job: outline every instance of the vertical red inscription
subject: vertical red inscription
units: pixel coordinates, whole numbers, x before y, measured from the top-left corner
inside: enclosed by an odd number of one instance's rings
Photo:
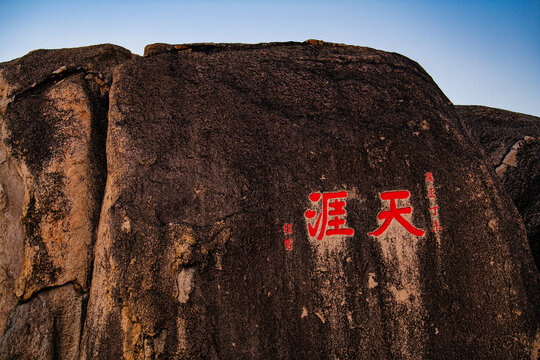
[[[293,233],[292,228],[292,223],[285,223],[283,227],[283,231],[285,235],[286,238],[284,242],[286,250],[291,251],[292,249],[293,241],[294,241],[292,237],[287,237],[288,234],[292,234]]]
[[[439,222],[439,208],[437,204],[437,198],[435,193],[434,182],[434,177],[432,173],[428,172],[425,174],[425,178],[427,193],[427,197],[430,202],[430,207],[432,223],[432,232],[437,233],[441,231],[442,229]]]

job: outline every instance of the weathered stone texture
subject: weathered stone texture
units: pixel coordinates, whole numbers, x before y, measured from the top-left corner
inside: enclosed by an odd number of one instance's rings
[[[532,251],[538,268],[540,269],[540,165],[540,137],[534,140],[524,141],[524,145],[517,154],[517,166],[509,168],[503,177],[504,188],[514,202],[522,217],[527,230],[527,234]]]
[[[538,274],[533,265],[519,214],[487,166],[476,141],[470,137],[450,102],[417,64],[401,56],[365,48],[301,44],[271,44],[252,46],[198,44],[156,47],[149,57],[131,60],[117,67],[111,89],[107,145],[108,177],[101,218],[83,349],[86,359],[143,358],[407,358],[485,358],[530,357],[538,327]],[[309,207],[310,192],[348,190],[347,225],[356,230],[353,237],[313,240],[308,237],[304,214]],[[375,238],[366,234],[377,228],[380,192],[399,189],[411,191],[412,222],[429,233],[421,238],[410,236],[394,226],[386,237]],[[426,172],[434,173],[443,232],[431,233],[429,202],[424,178]],[[295,244],[291,253],[283,249],[283,223],[293,223]]]
[[[60,287],[43,291],[27,301],[19,305],[11,314],[6,332],[0,340],[0,359],[4,360],[11,359],[79,359],[79,346],[81,335],[85,297],[70,284]]]
[[[540,136],[540,118],[534,116],[498,109],[481,106],[471,106],[459,105],[455,107],[459,115],[463,117],[467,124],[472,130],[477,137],[485,152],[485,154],[490,163],[495,167],[499,166],[513,145],[519,140],[523,140],[525,136],[536,137]]]
[[[499,181],[469,127],[471,122],[459,114],[421,66],[398,54],[313,40],[306,43],[148,45],[143,58],[111,45],[53,51],[38,51],[0,66],[0,115],[3,142],[0,146],[0,321],[0,359],[243,359],[529,359],[537,357],[540,345],[539,274],[534,266],[521,217]],[[305,210],[318,210],[308,197],[313,192],[347,191],[345,226],[354,230],[354,236],[310,237]],[[399,200],[397,206],[413,208],[403,218],[426,233],[420,237],[410,234],[395,220],[380,237],[368,235],[383,223],[378,214],[390,206],[379,195],[389,190],[408,190],[411,198]],[[534,157],[536,142],[528,142],[516,159],[517,167],[505,170],[517,190],[538,162]],[[283,224],[292,223],[293,250],[285,250]],[[433,205],[437,206],[442,231],[434,233]],[[514,200],[527,195],[510,192]],[[505,146],[516,140],[503,138]],[[429,198],[432,187],[437,198]]]
[[[24,185],[21,177],[14,162],[10,157],[4,144],[0,143],[0,226],[0,334],[4,333],[7,320],[9,314],[16,305],[18,300],[14,290],[16,285],[17,279],[20,273],[24,258],[24,232],[20,217],[22,213],[22,208],[24,200]]]
[[[88,291],[98,219],[105,184],[105,143],[107,120],[108,94],[113,66],[132,57],[128,50],[111,45],[75,49],[35,51],[22,58],[0,65],[0,119],[2,143],[0,147],[0,222],[1,236],[0,266],[2,270],[0,286],[0,335],[5,333],[3,341],[13,343],[14,330],[5,325],[10,312],[24,315],[26,323],[39,322],[46,312],[57,313],[61,302],[46,302],[47,309],[39,312],[15,308],[19,302],[34,309],[35,294],[50,288],[52,293],[65,284],[72,284],[81,294],[75,296],[80,311],[82,293]],[[55,342],[72,336],[77,338],[77,348],[81,329],[80,317],[69,321],[79,326],[78,335],[68,328],[68,333],[57,332]],[[79,355],[71,352],[60,357],[68,359]],[[39,324],[34,324],[37,328],[35,336],[39,336]],[[11,326],[19,323],[16,315]]]
[[[540,118],[508,111],[478,106],[456,106],[458,113],[462,116],[478,138],[486,154],[496,172],[502,180],[504,189],[513,201],[523,219],[527,232],[528,240],[537,266],[540,270]]]

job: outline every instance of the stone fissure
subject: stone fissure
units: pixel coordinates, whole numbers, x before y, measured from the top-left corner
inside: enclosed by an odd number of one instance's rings
[[[89,288],[88,293],[83,294],[82,297],[80,322],[81,326],[80,327],[78,336],[79,338],[78,347],[78,351],[80,355],[83,349],[83,337],[87,319],[87,313],[88,307],[89,295],[91,284],[90,282],[89,284]]]
[[[86,293],[82,291],[82,289],[81,285],[77,283],[78,282],[72,280],[58,285],[44,287],[37,291],[32,294],[29,298],[25,299],[20,299],[17,305],[18,306],[25,304],[32,301],[36,298],[42,295],[47,292],[53,291],[56,289],[60,289],[69,286],[73,286],[73,287],[77,292],[79,294],[82,296]]]
[[[9,104],[27,95],[51,84],[62,80],[72,75],[85,72],[83,68],[79,66],[78,67],[68,68],[64,66],[53,72],[43,79],[33,83],[33,84],[12,94],[5,99],[3,101],[5,107],[4,109],[0,108],[0,114],[6,113],[8,108]]]
[[[108,121],[110,98],[110,87],[115,78],[112,78],[110,83],[103,83],[101,74],[86,72],[87,73],[98,77],[96,78],[87,78],[88,81],[95,81],[100,88],[100,91],[105,90],[104,94],[94,102],[94,110],[91,133],[92,143],[93,164],[97,173],[96,180],[97,182],[96,199],[98,199],[97,210],[93,220],[94,224],[94,229],[92,236],[91,250],[89,252],[89,263],[87,283],[88,291],[83,297],[82,302],[81,323],[81,327],[79,335],[79,352],[83,351],[83,338],[85,329],[87,322],[88,306],[93,277],[96,258],[95,253],[95,248],[97,244],[98,231],[101,218],[102,208],[104,204],[105,189],[107,182],[108,171],[107,164],[107,151],[106,144],[108,128]]]
[[[9,105],[14,102],[31,94],[49,86],[49,85],[57,83],[73,75],[80,74],[84,74],[92,77],[95,82],[101,87],[110,85],[103,78],[102,74],[94,71],[88,70],[81,66],[71,67],[63,66],[54,71],[44,78],[23,89],[21,89],[8,96],[4,99],[0,99],[0,115],[7,113]]]

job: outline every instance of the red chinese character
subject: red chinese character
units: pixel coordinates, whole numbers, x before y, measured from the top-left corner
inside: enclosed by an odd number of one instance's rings
[[[434,192],[434,188],[430,188],[429,191],[430,192],[428,198],[436,198],[436,196]]]
[[[433,232],[437,233],[442,230],[442,227],[439,225],[437,220],[434,220],[434,225],[432,229]]]
[[[289,224],[285,223],[283,227],[283,230],[285,234],[291,234],[293,233],[292,228],[292,224]]]
[[[429,181],[434,182],[434,179],[432,173],[426,173],[425,176],[426,176],[426,180]]]
[[[291,238],[287,238],[284,242],[286,250],[290,251],[291,249],[292,251],[293,239]]]
[[[436,216],[437,214],[437,212],[438,206],[434,206],[436,207],[431,207],[430,210],[433,210],[433,216]]]
[[[341,235],[350,236],[354,235],[354,229],[346,228],[339,227],[345,224],[345,221],[342,217],[346,216],[346,212],[344,208],[346,204],[345,200],[337,200],[347,198],[348,195],[346,191],[323,193],[322,198],[323,206],[322,211],[318,216],[314,227],[308,223],[308,229],[311,237],[316,237],[319,227],[320,231],[317,239],[321,241],[324,236]],[[310,201],[317,203],[321,197],[321,193],[317,192],[309,195]],[[308,219],[314,218],[317,214],[315,210],[307,210],[304,216]],[[326,229],[328,225],[328,231]]]
[[[424,235],[425,231],[418,229],[413,226],[402,217],[401,214],[412,214],[412,207],[400,208],[399,210],[396,205],[396,199],[406,199],[410,197],[410,191],[391,191],[382,193],[380,196],[382,200],[390,200],[390,210],[379,212],[378,219],[385,220],[379,229],[369,233],[369,235],[378,236],[382,234],[389,226],[392,220],[395,219],[410,233],[417,236],[421,236]]]

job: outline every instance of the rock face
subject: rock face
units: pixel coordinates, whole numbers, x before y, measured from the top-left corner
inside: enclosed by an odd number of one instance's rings
[[[1,135],[3,140],[0,146],[0,229],[0,265],[3,271],[0,275],[0,333],[5,334],[2,354],[10,358],[34,358],[40,353],[47,359],[51,350],[52,358],[77,358],[80,338],[83,293],[88,293],[93,261],[93,251],[106,174],[104,151],[107,121],[108,93],[113,67],[130,58],[130,52],[116,46],[105,45],[85,48],[51,51],[39,50],[0,66]],[[11,325],[6,331],[6,320],[13,309]],[[48,289],[59,289],[46,296],[38,295]],[[63,294],[69,288],[72,294],[66,298]],[[69,307],[78,311],[59,311]],[[79,328],[74,331],[73,324],[78,324]],[[25,341],[35,340],[26,345]]]
[[[478,359],[537,358],[539,343],[539,274],[533,263],[521,217],[488,164],[479,144],[449,101],[419,65],[400,55],[370,49],[311,41],[306,43],[150,45],[144,57],[134,57],[122,48],[106,46],[38,53],[0,65],[3,137],[0,208],[4,208],[5,250],[0,261],[9,270],[2,288],[2,316],[11,314],[0,343],[2,358],[163,359],[275,358],[282,359],[434,359]],[[54,64],[30,77],[21,68],[40,60]]]
[[[540,133],[540,118],[534,116],[522,114],[504,110],[480,106],[469,106],[457,105],[455,107],[458,113],[466,122],[477,137],[484,151],[488,161],[494,167],[499,167],[514,144],[526,137],[538,137]]]
[[[79,355],[79,348],[86,297],[81,295],[74,285],[69,284],[65,286],[41,291],[32,299],[17,306],[11,315],[5,334],[0,340],[0,357],[4,359],[77,359]]]
[[[540,118],[508,111],[477,106],[456,106],[458,113],[464,118],[478,138],[485,152],[486,156],[501,179],[505,190],[511,197],[522,217],[527,230],[527,235],[535,260],[537,268],[540,268]]]

